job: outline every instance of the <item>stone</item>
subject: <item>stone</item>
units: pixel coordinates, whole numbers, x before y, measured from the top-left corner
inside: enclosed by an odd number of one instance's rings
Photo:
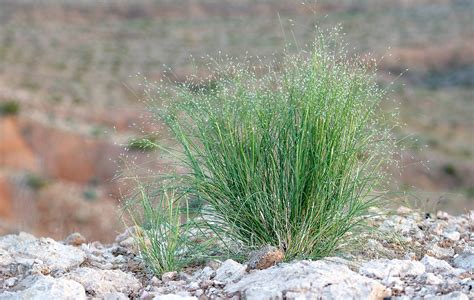
[[[196,271],[193,276],[191,280],[192,281],[197,281],[199,282],[209,280],[213,278],[216,274],[216,272],[211,268],[206,266],[201,270]]]
[[[409,260],[401,260],[395,259],[391,260],[387,259],[380,259],[367,262],[360,267],[359,272],[360,274],[381,279],[383,279],[389,276],[395,276],[403,278],[407,276],[417,276],[423,274],[425,271],[425,266],[421,262]]]
[[[7,251],[3,249],[0,248],[0,267],[5,267],[10,265],[14,263],[15,262],[15,258]]]
[[[452,231],[448,232],[445,232],[444,231],[443,236],[452,241],[457,241],[459,240],[461,235],[460,234],[458,231]]]
[[[82,285],[72,280],[60,278],[55,278],[48,276],[37,275],[33,280],[33,284],[22,290],[14,292],[4,292],[0,295],[0,299],[11,300],[36,299],[40,300],[55,299],[76,300],[86,299],[85,291]]]
[[[397,214],[402,215],[408,215],[412,213],[413,211],[413,210],[409,208],[404,206],[400,206],[397,210]]]
[[[103,299],[106,300],[128,300],[129,298],[128,296],[122,293],[108,293],[103,296]]]
[[[439,246],[435,244],[428,249],[427,253],[437,258],[443,258],[452,257],[454,254],[454,249],[450,248],[446,248],[440,247]]]
[[[11,278],[10,278],[4,281],[4,285],[8,287],[10,287],[14,286],[17,280],[17,278],[13,277]]]
[[[454,266],[471,272],[474,271],[474,253],[465,252],[457,256],[453,261]]]
[[[162,274],[161,280],[165,283],[172,281],[178,280],[179,278],[179,274],[175,271],[171,272],[167,272]]]
[[[260,270],[268,268],[277,264],[283,261],[284,255],[283,251],[273,246],[266,246],[256,251],[253,251],[250,255],[248,264],[247,265],[248,270],[254,269],[258,269]]]
[[[424,297],[425,300],[469,300],[469,297],[465,294],[461,292],[457,291],[455,292],[451,292],[451,293],[439,296],[434,296]]]
[[[443,279],[438,276],[432,273],[428,273],[424,274],[424,277],[426,284],[434,285],[438,285],[443,283]]]
[[[85,259],[85,253],[81,250],[75,247],[59,243],[49,238],[41,238],[37,239],[33,236],[25,233],[21,233],[18,235],[9,235],[0,238],[0,249],[5,250],[18,261],[20,258],[36,260],[46,268],[50,269],[51,273],[58,271],[63,272],[69,270],[80,265]]]
[[[68,245],[77,246],[79,246],[87,242],[84,236],[77,232],[76,232],[71,234],[65,239],[64,243]]]
[[[229,283],[238,281],[239,280],[245,275],[246,271],[246,266],[234,261],[234,260],[229,259],[225,261],[224,261],[220,267],[216,270],[216,274],[214,278],[216,281],[220,281],[225,283]]]
[[[206,266],[207,266],[213,269],[213,270],[217,270],[222,264],[222,261],[214,259],[213,259],[208,262],[207,262]]]
[[[322,261],[298,261],[290,264],[285,263],[263,270],[257,270],[247,275],[237,282],[228,284],[225,289],[229,296],[239,293],[244,298],[249,300],[254,299],[284,299],[284,295],[292,294],[290,295],[297,299],[312,299],[316,298],[331,299],[378,299],[390,295],[388,290],[384,286],[372,279],[360,275],[350,270],[347,266],[330,262]]]
[[[429,272],[440,273],[453,271],[453,267],[450,264],[443,260],[440,260],[428,255],[425,255],[421,261],[421,263],[423,263],[425,267],[427,272]]]
[[[199,298],[192,296],[186,296],[174,294],[168,294],[166,295],[158,295],[153,298],[153,300],[196,300]]]
[[[104,270],[94,269],[87,267],[80,267],[65,275],[66,278],[76,281],[83,285],[87,292],[97,297],[102,297],[110,293],[124,293],[126,296],[138,291],[141,287],[140,282],[132,275],[119,270]]]

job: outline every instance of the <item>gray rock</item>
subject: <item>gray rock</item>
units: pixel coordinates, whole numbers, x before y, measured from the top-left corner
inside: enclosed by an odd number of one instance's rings
[[[129,298],[128,296],[122,293],[108,293],[104,295],[103,294],[103,299],[106,300],[128,300]]]
[[[3,249],[0,248],[0,267],[5,267],[10,265],[14,263],[15,261],[14,257],[7,251]]]
[[[211,279],[212,278],[216,275],[216,272],[211,268],[206,266],[201,270],[196,271],[193,276],[191,280],[191,281],[195,281],[199,282]]]
[[[25,233],[21,233],[18,235],[9,235],[0,238],[0,249],[4,250],[0,256],[1,263],[2,265],[9,261],[13,257],[16,263],[24,264],[25,259],[39,264],[53,272],[56,271],[66,271],[79,265],[85,260],[85,255],[83,251],[75,247],[59,243],[49,238],[41,238],[37,239],[33,236]],[[5,251],[6,251],[10,254],[10,258],[5,256]]]
[[[193,296],[185,296],[174,294],[169,294],[165,295],[159,295],[154,297],[153,300],[196,300],[199,299]]]
[[[466,252],[468,253],[463,253],[456,257],[453,261],[454,266],[469,271],[474,271],[474,253],[470,253]]]
[[[48,300],[52,299],[77,300],[86,299],[85,291],[82,285],[74,281],[62,278],[56,279],[50,276],[37,275],[34,281],[34,283],[27,288],[16,292],[5,292],[0,295],[0,299],[17,300]]]
[[[444,231],[443,236],[452,241],[458,241],[460,238],[460,233],[456,231],[448,231],[450,232],[445,232]]]
[[[129,295],[137,291],[141,288],[141,284],[135,277],[120,270],[101,270],[85,267],[81,267],[65,275],[66,278],[76,281],[82,284],[87,292],[98,297],[103,297],[107,294],[112,293],[122,293]]]
[[[400,277],[403,278],[407,276],[417,276],[423,274],[425,271],[425,266],[421,262],[409,260],[401,260],[395,259],[391,260],[387,259],[379,259],[377,260],[373,260],[363,264],[359,270],[360,274],[378,278],[383,279],[390,276]]]
[[[428,254],[433,256],[437,258],[441,258],[452,257],[454,254],[454,249],[452,248],[447,248],[439,247],[439,246],[435,244],[430,247],[427,252]]]
[[[426,284],[433,285],[438,285],[443,283],[443,279],[436,275],[432,273],[426,273],[424,274],[423,275],[424,279],[426,283]]]
[[[450,264],[443,260],[440,260],[428,255],[425,255],[421,261],[421,263],[423,263],[425,267],[427,272],[429,272],[440,273],[453,271],[453,267]]]
[[[437,296],[429,296],[424,298],[424,299],[429,300],[469,300],[468,296],[465,294],[461,292],[456,291],[445,295]]]
[[[231,283],[226,286],[225,291],[231,296],[232,294],[239,293],[246,299],[282,299],[290,293],[293,298],[304,299],[322,298],[325,299],[372,299],[381,298],[390,294],[385,287],[376,281],[362,276],[352,271],[346,266],[339,264],[323,261],[300,261],[289,264],[283,264],[263,270],[256,271],[244,277],[236,283]]]
[[[235,282],[239,280],[245,275],[246,271],[246,266],[234,261],[230,259],[229,259],[225,261],[224,261],[220,267],[216,270],[216,274],[214,278],[217,281],[228,283]]]

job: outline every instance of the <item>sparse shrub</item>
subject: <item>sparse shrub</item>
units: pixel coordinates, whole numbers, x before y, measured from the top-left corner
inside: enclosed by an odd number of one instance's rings
[[[179,144],[178,149],[168,149],[188,172],[164,176],[168,180],[173,178],[182,199],[197,199],[204,204],[200,212],[208,227],[228,245],[241,245],[248,250],[266,245],[277,246],[285,252],[286,259],[301,258],[320,258],[332,254],[340,248],[351,244],[369,216],[368,207],[380,205],[383,193],[382,184],[385,177],[380,168],[390,160],[394,142],[377,109],[384,93],[377,86],[374,73],[369,70],[367,63],[355,58],[349,62],[341,44],[328,44],[321,34],[312,50],[291,54],[286,53],[282,61],[272,66],[253,66],[250,62],[212,61],[213,65],[219,65],[211,78],[223,78],[212,82],[212,94],[208,89],[196,90],[195,86],[210,86],[205,83],[196,85],[196,79],[189,80],[189,86],[180,84],[148,89],[150,98],[149,108],[157,115],[157,122],[164,122]],[[160,217],[161,211],[148,211],[150,221]],[[164,105],[154,99],[171,96],[173,100]]]
[[[18,114],[20,110],[20,106],[18,102],[11,100],[10,101],[0,102],[0,116],[12,115],[16,115]]]
[[[39,175],[33,173],[29,173],[25,175],[25,177],[26,185],[30,188],[36,191],[38,191],[45,187],[48,183],[48,182],[46,179]]]
[[[458,175],[458,173],[456,167],[452,164],[448,163],[444,165],[443,165],[442,169],[444,173],[448,175],[453,177],[457,177]]]
[[[83,191],[83,195],[86,200],[89,201],[93,201],[97,200],[98,197],[96,189],[92,187],[89,187]]]

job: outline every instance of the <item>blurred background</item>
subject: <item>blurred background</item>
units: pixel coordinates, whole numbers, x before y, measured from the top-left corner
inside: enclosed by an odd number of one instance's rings
[[[229,55],[236,57],[278,54],[290,35],[300,46],[312,42],[315,25],[328,29],[341,24],[351,51],[363,55],[370,53],[379,60],[379,83],[389,90],[385,108],[400,107],[400,122],[405,125],[396,130],[397,137],[403,138],[399,170],[395,170],[391,186],[394,191],[407,191],[394,199],[430,211],[442,209],[452,213],[460,213],[474,207],[474,0],[322,0],[305,3],[289,0],[151,0],[119,1],[68,0],[60,1],[0,0],[0,235],[21,230],[60,239],[77,230],[91,240],[112,241],[122,227],[117,209],[120,197],[128,188],[113,178],[123,166],[123,156],[131,155],[139,162],[151,161],[157,171],[162,163],[157,149],[139,150],[136,146],[152,127],[139,100],[142,91],[137,72],[151,80],[163,78],[166,68],[171,68],[175,79],[180,82],[197,67],[197,74],[208,75],[200,62],[192,63],[189,57]]]

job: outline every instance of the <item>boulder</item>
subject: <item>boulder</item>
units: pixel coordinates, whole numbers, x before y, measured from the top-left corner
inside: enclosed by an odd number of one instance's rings
[[[387,259],[380,259],[376,260],[373,260],[363,264],[359,270],[360,274],[381,279],[389,277],[398,277],[403,278],[407,276],[417,276],[423,274],[425,271],[425,266],[421,262],[409,260],[403,260],[395,259],[391,260]]]
[[[21,233],[17,235],[8,235],[0,238],[0,249],[8,252],[10,256],[14,258],[16,262],[21,262],[21,260],[35,260],[35,262],[41,264],[43,268],[47,268],[50,272],[64,272],[80,265],[85,259],[85,253],[79,249],[68,245],[64,245],[49,238],[41,238],[37,239],[32,235],[24,233]]]
[[[474,271],[474,253],[465,252],[456,257],[453,261],[454,265],[455,266],[462,269],[469,271]]]
[[[224,261],[222,265],[216,270],[216,274],[214,278],[215,280],[220,282],[227,283],[235,282],[239,280],[245,275],[246,271],[246,266],[234,261],[230,259]]]
[[[421,263],[423,263],[425,267],[427,272],[434,272],[439,273],[452,271],[453,269],[451,265],[445,261],[437,259],[431,256],[427,255],[425,255],[421,261]]]
[[[298,261],[290,264],[286,263],[263,270],[255,271],[244,277],[239,281],[235,283],[229,283],[225,289],[229,296],[240,293],[246,299],[279,299],[290,298],[313,299],[319,298],[328,299],[380,299],[391,294],[387,291],[384,286],[372,279],[364,277],[350,270],[347,266],[331,262],[321,261]]]
[[[55,278],[48,276],[36,275],[35,278],[28,278],[25,280],[29,281],[28,287],[22,290],[13,292],[6,291],[0,294],[0,299],[11,300],[22,300],[27,299],[44,300],[53,299],[76,300],[86,299],[85,291],[82,285],[74,281],[62,278]]]
[[[82,284],[88,293],[97,297],[103,297],[108,294],[113,293],[121,293],[128,295],[135,293],[141,288],[140,282],[132,275],[119,270],[106,270],[94,269],[86,267],[80,267],[65,275],[65,278],[74,280]]]

